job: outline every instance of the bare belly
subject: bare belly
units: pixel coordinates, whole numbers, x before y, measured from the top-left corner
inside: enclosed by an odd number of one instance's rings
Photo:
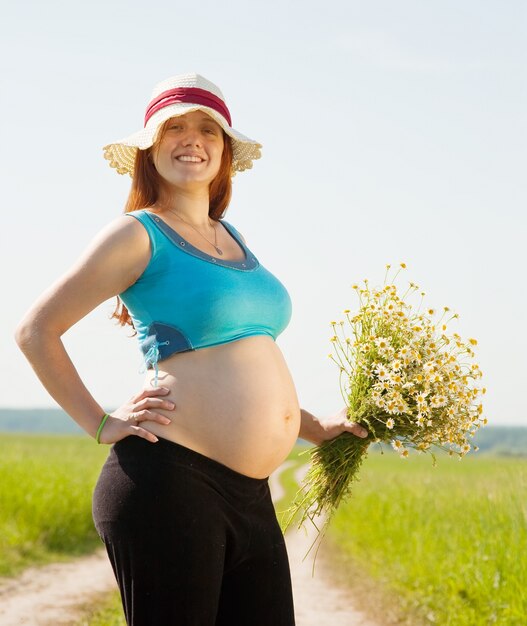
[[[173,421],[167,426],[152,422],[141,422],[141,426],[160,437],[179,443],[218,461],[243,474],[258,478],[266,477],[279,466],[289,453],[298,436],[300,424],[300,408],[293,381],[280,349],[269,336],[253,336],[244,339],[208,348],[177,354],[159,363],[158,385],[169,388],[170,392],[166,397],[177,405],[174,411],[158,410]],[[147,384],[154,384],[154,373],[150,369],[147,375]]]

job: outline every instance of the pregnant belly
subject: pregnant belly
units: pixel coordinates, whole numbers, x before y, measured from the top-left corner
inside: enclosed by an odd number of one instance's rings
[[[142,426],[156,435],[182,444],[222,463],[241,473],[258,478],[267,477],[285,459],[298,437],[300,421],[300,409],[293,380],[280,350],[272,338],[265,336],[255,336],[222,345],[174,355],[159,364],[159,385],[171,389],[167,397],[177,405],[174,411],[159,410],[173,421],[167,426],[151,422],[141,422]],[[148,372],[147,384],[153,384],[153,372]]]

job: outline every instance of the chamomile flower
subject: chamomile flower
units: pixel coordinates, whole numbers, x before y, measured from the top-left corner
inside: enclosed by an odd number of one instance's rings
[[[380,352],[384,352],[385,351],[390,347],[390,343],[389,340],[384,337],[377,337],[374,341]]]
[[[430,405],[435,408],[438,407],[444,406],[447,402],[447,397],[444,395],[439,394],[437,395],[431,396],[430,401]]]
[[[385,366],[382,364],[377,364],[374,369],[374,371],[377,375],[380,380],[383,380],[389,378],[390,374],[389,369]]]
[[[397,412],[397,403],[392,399],[385,401],[385,406],[387,411],[392,414]]]
[[[426,293],[412,281],[401,297],[394,282],[388,282],[388,273],[392,266],[387,264],[384,286],[375,289],[365,278],[362,286],[353,284],[359,303],[358,310],[344,309],[346,321],[330,323],[333,329],[331,340],[333,352],[330,356],[337,366],[340,377],[340,388],[347,406],[349,419],[363,424],[371,435],[366,441],[356,437],[340,437],[313,448],[311,468],[305,480],[298,506],[306,512],[303,519],[322,512],[331,514],[336,505],[349,491],[349,484],[354,478],[371,441],[387,442],[403,458],[409,457],[409,447],[426,454],[434,445],[460,458],[476,448],[468,442],[479,428],[487,424],[480,398],[487,391],[475,383],[483,376],[478,364],[471,362],[477,342],[473,337],[465,341],[458,333],[449,331],[449,324],[460,316],[451,312],[449,307],[433,308],[422,303]],[[395,268],[395,275],[404,268],[402,264]]]
[[[398,373],[392,373],[390,378],[393,384],[396,385],[402,385],[404,380],[402,375]]]
[[[427,400],[426,399],[428,395],[428,392],[422,391],[415,395],[415,400],[418,405],[425,404]]]
[[[406,346],[404,346],[400,348],[398,353],[398,357],[404,360],[410,356],[410,348]]]

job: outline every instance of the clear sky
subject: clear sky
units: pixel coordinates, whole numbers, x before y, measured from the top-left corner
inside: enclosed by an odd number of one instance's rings
[[[342,407],[336,368],[328,358],[331,321],[358,304],[351,284],[366,278],[381,286],[386,263],[409,265],[397,282],[402,286],[412,279],[426,291],[425,303],[436,308],[447,305],[461,316],[449,329],[478,340],[477,355],[488,391],[483,408],[492,424],[525,424],[526,313],[527,182],[527,4],[523,0],[361,1],[164,2],[98,0],[85,2],[29,1],[4,5],[0,21],[0,60],[2,87],[0,112],[3,224],[0,249],[3,295],[0,344],[2,350],[1,405],[15,407],[55,406],[14,344],[13,329],[36,297],[72,264],[98,230],[122,211],[130,180],[115,173],[102,158],[102,146],[140,129],[153,84],[174,74],[197,71],[220,86],[231,111],[234,127],[263,144],[263,158],[234,179],[233,199],[226,218],[241,231],[261,262],[285,283],[293,299],[293,319],[278,341],[294,377],[302,407],[324,416]],[[109,300],[64,335],[65,346],[91,392],[103,406],[113,408],[142,387],[137,341],[107,319],[115,301]]]

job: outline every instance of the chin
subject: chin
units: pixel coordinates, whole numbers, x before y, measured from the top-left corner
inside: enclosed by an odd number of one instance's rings
[[[175,189],[179,188],[204,187],[208,188],[212,180],[208,178],[201,178],[189,176],[187,177],[180,177],[176,180],[168,180],[166,181],[170,187]]]

